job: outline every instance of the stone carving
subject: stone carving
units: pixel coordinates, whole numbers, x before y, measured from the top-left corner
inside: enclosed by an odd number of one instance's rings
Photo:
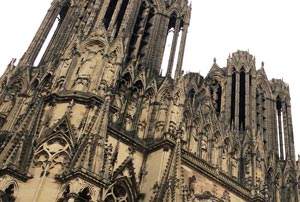
[[[108,60],[106,65],[103,71],[102,80],[101,82],[106,84],[106,86],[110,86],[113,83],[115,75],[116,69],[115,62],[117,58],[116,52],[114,51],[108,56]]]
[[[207,159],[207,148],[208,150],[207,144],[208,138],[206,134],[205,133],[201,133],[201,156],[202,154],[201,158],[203,159]]]
[[[190,195],[194,195],[195,193],[195,191],[196,177],[194,176],[190,177],[189,176],[188,185],[188,191]]]
[[[4,98],[4,99],[1,104],[0,107],[0,113],[7,114],[10,112],[14,104],[14,100],[15,100],[14,96],[8,93],[7,93]]]
[[[64,167],[69,163],[70,159],[70,145],[65,142],[61,139],[54,139],[53,137],[53,139],[46,142],[39,146],[35,153],[34,157],[34,161],[36,165],[41,167],[42,169],[41,176],[46,175],[44,176],[49,176],[51,169],[56,174],[60,174],[63,170]]]
[[[60,73],[59,74],[56,88],[60,90],[62,90],[63,84],[64,84],[67,73],[70,67],[71,61],[72,61],[71,56],[67,56],[69,57],[64,58],[61,60],[61,64],[59,68],[57,69],[60,69]]]
[[[229,146],[225,141],[222,149],[222,165],[221,167],[223,171],[228,172],[228,158]]]
[[[85,49],[82,55],[79,66],[77,72],[77,77],[74,86],[74,90],[86,90],[90,82],[95,69],[98,64],[100,56],[103,51],[104,47],[100,46],[96,44],[89,44]],[[97,53],[101,52],[100,53],[100,54]]]
[[[238,177],[238,166],[237,155],[237,151],[238,150],[234,149],[231,156],[231,174],[234,179],[237,179]]]
[[[132,95],[132,97],[129,102],[127,108],[125,119],[125,130],[129,131],[130,130],[131,130],[134,118],[136,111],[136,98],[135,100],[134,95]]]
[[[138,137],[142,138],[144,136],[148,120],[149,116],[150,104],[150,96],[148,95],[146,95],[143,100],[141,112],[139,121],[138,126],[138,128],[137,133]]]
[[[161,100],[160,106],[158,111],[157,116],[155,127],[155,137],[161,137],[163,135],[165,124],[167,118],[167,114],[169,102],[169,100],[165,95]]]

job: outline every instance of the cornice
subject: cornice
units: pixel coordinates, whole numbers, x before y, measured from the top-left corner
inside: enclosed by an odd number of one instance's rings
[[[65,174],[58,175],[54,178],[57,180],[62,183],[65,183],[72,180],[73,179],[79,178],[84,180],[98,187],[99,187],[99,185],[104,187],[108,186],[108,183],[105,182],[104,183],[103,178],[98,177],[100,176],[93,173],[87,171],[83,171],[78,169],[79,170],[73,170]]]
[[[33,177],[31,175],[27,173],[24,173],[20,172],[16,167],[15,169],[13,165],[8,165],[8,166],[1,169],[0,170],[0,176],[8,175],[14,178],[23,182],[25,182]]]
[[[182,160],[183,164],[185,164],[189,167],[190,167],[209,178],[216,182],[217,182],[225,187],[232,192],[244,199],[249,201],[253,199],[252,198],[251,191],[247,188],[240,184],[236,181],[228,176],[220,170],[217,168],[211,165],[205,161],[188,152],[184,150],[182,150]]]

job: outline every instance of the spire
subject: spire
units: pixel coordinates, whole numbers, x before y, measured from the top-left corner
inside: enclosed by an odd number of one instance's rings
[[[34,104],[29,111],[25,116],[21,124],[15,132],[13,132],[12,137],[2,151],[0,155],[0,168],[4,169],[8,168],[10,169],[14,169],[16,173],[21,173],[26,175],[28,163],[28,161],[31,156],[32,149],[33,145],[33,134],[35,134],[36,126],[36,121],[31,117],[37,117],[40,115],[42,107],[41,108],[42,102],[39,98]]]

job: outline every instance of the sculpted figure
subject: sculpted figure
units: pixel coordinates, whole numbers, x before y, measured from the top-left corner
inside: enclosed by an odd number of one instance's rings
[[[225,144],[223,147],[222,152],[222,170],[226,171],[227,173],[228,169],[228,145]]]
[[[140,116],[140,119],[138,125],[138,129],[137,131],[138,137],[142,138],[144,135],[146,128],[148,118],[149,114],[150,102],[150,96],[148,95],[144,97],[143,101],[142,108]]]
[[[167,102],[168,102],[166,97],[161,100],[161,104],[157,114],[157,121],[155,125],[155,137],[161,137],[164,131],[164,128],[167,116],[167,109],[168,111],[167,105],[168,107]]]
[[[75,82],[75,90],[83,90],[87,89],[89,84],[91,80],[91,78],[97,65],[98,61],[97,59],[98,57],[97,55],[99,47],[95,45],[91,46],[89,46],[86,48],[86,52],[84,53],[80,63],[79,69],[77,71],[77,78]]]
[[[146,123],[148,119],[150,103],[150,98],[148,94],[147,96],[145,96],[143,100],[142,109],[140,117],[140,122]]]
[[[125,121],[125,128],[127,131],[131,130],[132,125],[134,116],[136,111],[136,106],[135,99],[132,99],[128,105]]]
[[[237,179],[238,175],[238,167],[237,156],[237,152],[235,149],[232,153],[231,162],[231,167],[232,177],[236,179]]]
[[[89,77],[92,73],[92,69],[94,69],[95,68],[97,64],[96,53],[94,50],[88,50],[88,53],[87,58],[83,58],[82,62],[81,60],[81,65],[78,71],[78,77]]]
[[[115,65],[114,65],[116,58],[116,53],[114,52],[109,55],[108,61],[104,69],[103,75],[102,78],[102,82],[106,83],[108,87],[109,86],[112,84],[112,83],[114,79],[116,69],[115,71]]]
[[[0,113],[2,113],[6,114],[10,112],[13,106],[13,95],[12,95],[8,93],[7,95],[6,93],[6,95],[0,106]]]

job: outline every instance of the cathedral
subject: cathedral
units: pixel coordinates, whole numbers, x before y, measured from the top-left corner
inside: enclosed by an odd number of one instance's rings
[[[53,0],[41,24],[27,50],[17,63],[13,58],[0,80],[0,202],[300,202],[300,161],[296,160],[294,143],[289,86],[280,79],[268,79],[263,63],[257,67],[255,57],[248,52],[239,50],[230,54],[225,67],[220,67],[215,59],[207,76],[191,72],[184,72],[182,66],[192,7],[187,0]],[[41,49],[49,35],[51,39],[44,53]],[[167,51],[167,39],[171,39],[171,45]],[[41,60],[36,64],[37,57],[42,52]],[[163,72],[163,60],[166,64]],[[54,33],[49,32],[54,28]]]

